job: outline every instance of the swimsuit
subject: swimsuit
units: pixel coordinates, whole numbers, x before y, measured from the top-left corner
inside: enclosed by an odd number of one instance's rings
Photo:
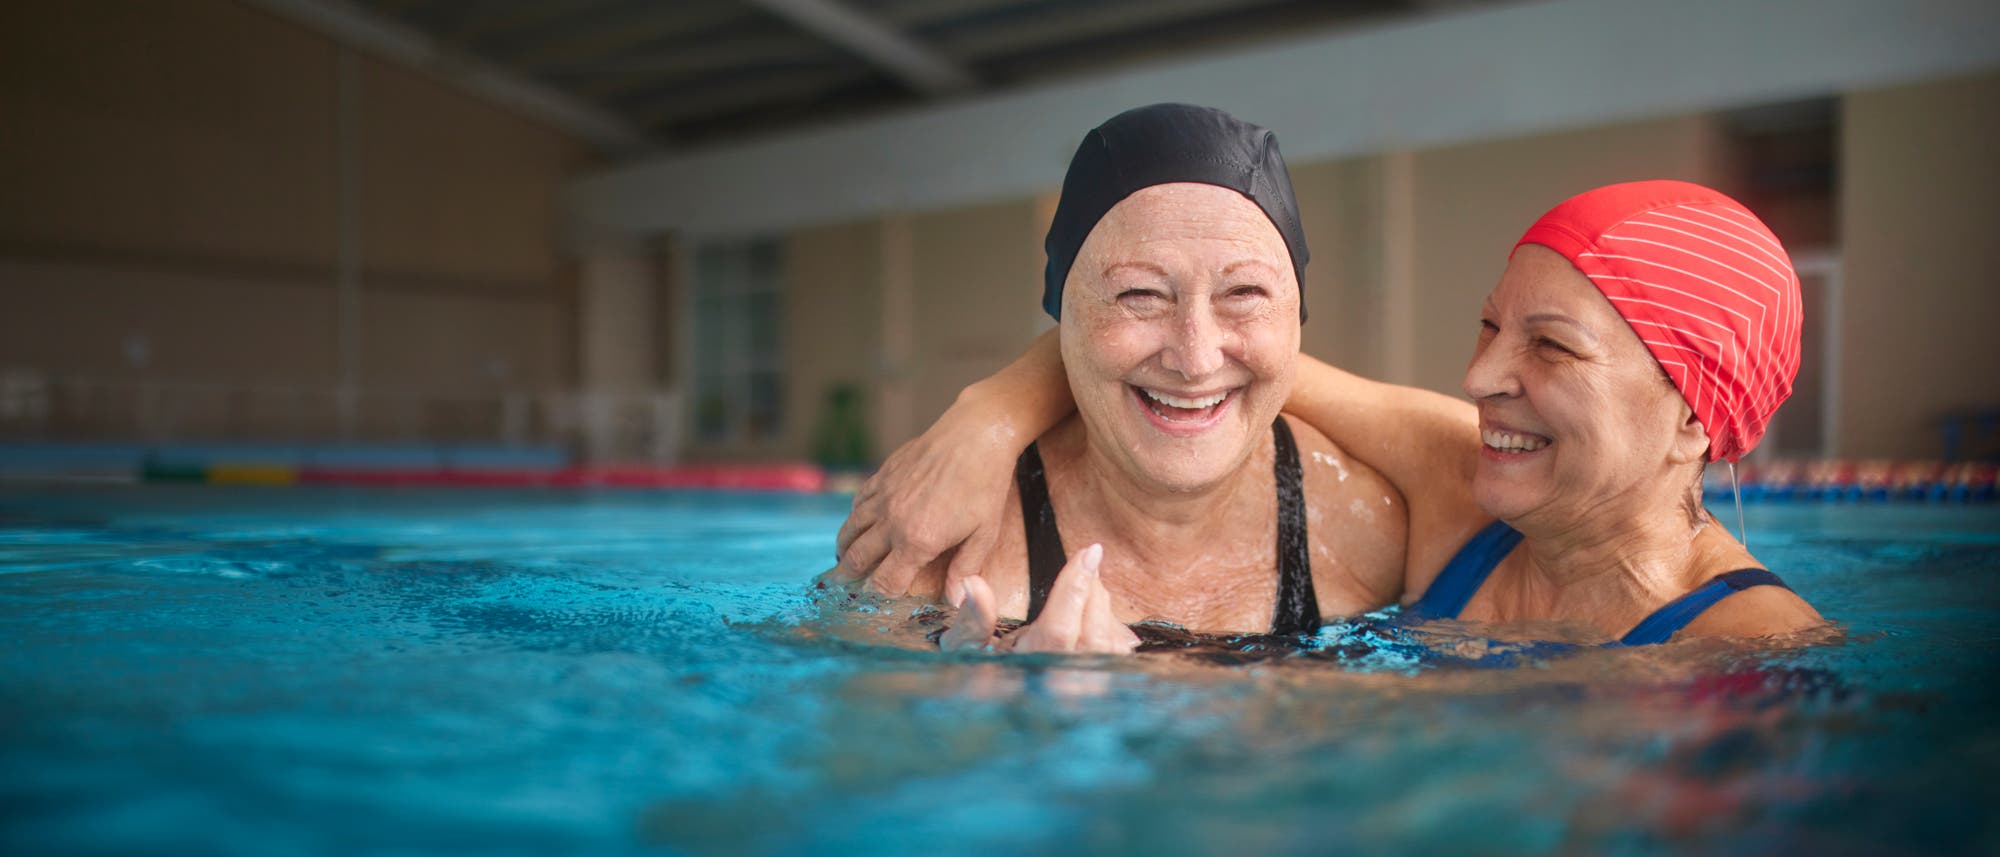
[[[1419,620],[1456,618],[1496,565],[1523,539],[1521,534],[1503,522],[1497,520],[1472,537],[1448,563],[1418,601],[1403,611],[1404,615]],[[1648,616],[1612,645],[1640,645],[1664,643],[1712,605],[1735,592],[1757,586],[1770,585],[1790,589],[1776,574],[1762,568],[1747,568],[1719,575]]]
[[[1315,633],[1321,622],[1311,573],[1300,460],[1297,447],[1286,421],[1280,416],[1273,425],[1276,490],[1278,502],[1277,533],[1278,594],[1271,633],[1286,635]],[[1057,576],[1068,560],[1060,537],[1037,444],[1030,444],[1017,460],[1015,479],[1020,496],[1029,565],[1029,600],[1028,621],[1033,622],[1043,608]]]

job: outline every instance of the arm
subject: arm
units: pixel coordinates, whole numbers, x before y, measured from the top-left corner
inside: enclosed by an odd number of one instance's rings
[[[1470,490],[1479,447],[1476,411],[1467,403],[1435,392],[1368,380],[1301,354],[1292,393],[1284,409],[1322,432],[1333,442],[1380,473],[1401,493],[1409,508],[1406,595],[1419,595],[1438,571],[1473,532],[1491,520],[1475,504]]]
[[[923,572],[949,557],[943,592],[955,605],[963,598],[963,580],[978,573],[996,541],[1016,457],[1034,440],[1075,410],[1061,361],[1058,335],[1053,329],[1037,339],[1022,356],[991,377],[968,386],[932,427],[894,452],[856,494],[850,515],[836,540],[839,563],[832,576],[843,579],[867,578],[871,587],[893,596],[907,593]]]

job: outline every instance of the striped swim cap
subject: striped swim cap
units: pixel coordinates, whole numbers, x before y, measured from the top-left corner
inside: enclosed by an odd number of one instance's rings
[[[1780,242],[1756,216],[1728,196],[1693,183],[1661,180],[1610,185],[1572,197],[1543,215],[1515,244],[1541,244],[1561,254],[1591,280],[1638,335],[1688,403],[1710,439],[1709,459],[1735,461],[1758,444],[1778,406],[1790,396],[1800,360],[1801,300],[1797,276]]]

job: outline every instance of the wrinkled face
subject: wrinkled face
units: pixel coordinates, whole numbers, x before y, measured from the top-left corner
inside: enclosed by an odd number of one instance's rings
[[[1257,205],[1234,191],[1206,184],[1178,183],[1144,188],[1113,207],[1088,235],[1066,280],[1060,334],[1065,367],[1093,449],[1141,485],[1153,490],[1188,492],[1211,486],[1238,470],[1265,436],[1289,392],[1299,343],[1299,288],[1283,238]]]
[[[1463,387],[1477,404],[1483,444],[1474,482],[1475,499],[1486,512],[1516,525],[1524,520],[1557,527],[1597,513],[1646,513],[1645,507],[1686,492],[1687,467],[1706,453],[1707,441],[1687,406],[1635,332],[1588,279],[1557,252],[1532,243],[1518,248],[1481,313],[1481,332]]]

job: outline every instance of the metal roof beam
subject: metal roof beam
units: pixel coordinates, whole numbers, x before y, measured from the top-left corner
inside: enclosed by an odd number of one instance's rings
[[[871,63],[888,71],[920,92],[935,96],[947,95],[973,89],[978,83],[969,71],[892,28],[833,0],[749,0],[753,4],[854,52]]]
[[[646,135],[626,121],[555,90],[439,44],[436,40],[414,29],[365,10],[346,0],[245,0],[253,5],[324,35],[339,43],[415,68],[520,115],[570,133],[614,154],[634,155],[654,148]]]

